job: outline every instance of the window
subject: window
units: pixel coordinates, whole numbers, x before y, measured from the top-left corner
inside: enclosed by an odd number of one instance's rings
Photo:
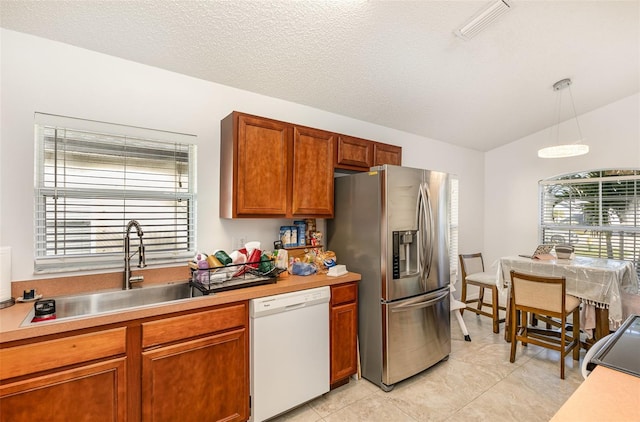
[[[451,279],[455,281],[458,271],[458,260],[459,228],[458,219],[459,185],[459,181],[456,176],[452,176],[450,180],[450,192],[451,196],[450,207],[450,220],[449,224],[450,236],[449,254]]]
[[[195,153],[194,136],[42,114],[36,114],[35,256],[35,273],[122,267],[124,258],[124,231],[129,220],[137,220],[143,229],[147,263],[159,263],[181,261],[193,255],[195,248]],[[131,234],[133,242],[137,242],[135,230]]]
[[[640,170],[601,170],[569,174],[540,182],[540,234],[542,243],[561,243],[574,245],[576,255],[633,261],[640,275]]]

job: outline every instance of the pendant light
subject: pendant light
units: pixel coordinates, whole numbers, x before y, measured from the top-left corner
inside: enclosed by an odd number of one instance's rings
[[[556,133],[554,146],[543,148],[538,151],[538,157],[543,158],[563,158],[583,155],[589,153],[589,146],[582,143],[583,140],[570,87],[573,82],[568,78],[556,82],[553,86],[554,91],[558,91],[558,102],[557,111],[558,121],[555,127]],[[578,135],[578,139],[572,143],[560,144],[559,140],[560,120],[562,96],[562,90],[565,88],[569,88],[568,90],[571,101],[574,118],[577,127]]]

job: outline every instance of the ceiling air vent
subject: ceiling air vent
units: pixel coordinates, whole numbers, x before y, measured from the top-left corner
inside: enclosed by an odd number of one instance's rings
[[[453,32],[459,37],[466,40],[471,39],[483,30],[495,20],[510,10],[511,6],[507,0],[497,0],[488,4],[482,9]]]

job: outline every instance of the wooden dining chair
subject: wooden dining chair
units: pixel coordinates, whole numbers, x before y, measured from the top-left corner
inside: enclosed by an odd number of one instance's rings
[[[573,350],[573,360],[579,360],[580,344],[580,336],[579,299],[566,293],[566,277],[548,277],[519,273],[511,269],[510,273],[511,283],[511,295],[510,318],[511,344],[510,363],[515,361],[517,341],[519,341],[525,346],[530,343],[560,352],[560,378],[565,379],[565,357]],[[533,313],[559,319],[560,321],[559,329],[555,330],[539,329],[528,324],[527,313]],[[572,315],[572,331],[570,336],[567,331],[567,318]]]
[[[461,280],[462,284],[461,295],[461,301],[465,304],[476,304],[476,306],[468,306],[460,311],[463,313],[465,309],[480,315],[488,317],[492,319],[494,333],[499,333],[499,324],[506,320],[499,318],[499,310],[506,310],[505,306],[500,306],[497,285],[497,273],[485,272],[483,258],[481,253],[473,253],[471,254],[460,254],[459,258],[461,266]],[[468,285],[473,285],[479,287],[478,299],[467,299],[467,291]],[[491,291],[491,302],[486,302],[484,295],[486,290]],[[491,312],[483,310],[483,307],[491,307]]]

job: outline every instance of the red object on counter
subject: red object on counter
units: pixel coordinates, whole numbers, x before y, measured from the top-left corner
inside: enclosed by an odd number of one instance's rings
[[[34,323],[34,322],[38,322],[56,319],[56,315],[55,314],[52,314],[48,315],[34,316],[31,322]]]
[[[246,264],[249,266],[253,268],[258,268],[259,262],[261,258],[262,253],[261,250],[257,249],[253,249],[249,255],[248,260],[249,264]]]
[[[258,268],[261,255],[261,249],[254,249],[248,255],[247,262],[250,264],[243,265],[237,272],[233,274],[233,277],[237,277],[243,275],[247,271],[247,267],[254,268]],[[246,249],[242,248],[244,249],[237,250],[246,254]]]

